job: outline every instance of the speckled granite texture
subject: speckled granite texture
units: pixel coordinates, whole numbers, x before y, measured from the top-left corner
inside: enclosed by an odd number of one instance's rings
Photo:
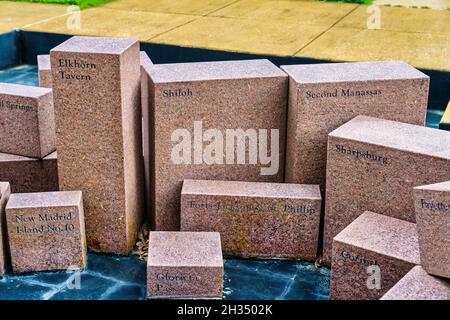
[[[440,278],[429,275],[421,266],[416,266],[409,272],[394,286],[380,299],[383,300],[450,300],[450,281],[445,279]]]
[[[36,158],[42,158],[55,151],[56,147],[55,126],[52,93],[50,89],[44,88],[5,83],[0,83],[0,116],[2,120],[0,128],[0,152]]]
[[[327,144],[327,134],[346,122],[360,114],[420,125],[424,125],[427,107],[429,84],[429,77],[411,66],[401,61],[381,61],[377,62],[366,62],[294,65],[280,67],[289,74],[290,88],[288,114],[286,157],[286,182],[313,184],[319,184],[325,188]]]
[[[450,278],[450,181],[438,183],[429,185],[414,187],[414,199],[421,257],[421,264],[428,273],[438,276]]]
[[[133,246],[144,217],[144,181],[143,166],[140,100],[140,57],[138,41],[130,39],[84,37],[73,37],[50,51],[53,79],[53,86],[56,116],[59,182],[60,190],[83,190],[85,208],[87,243],[92,251],[105,253],[128,254]]]
[[[150,99],[154,104],[149,107],[150,127],[155,127],[150,139],[149,154],[155,156],[148,160],[156,177],[151,179],[155,206],[151,211],[152,222],[156,230],[180,230],[180,194],[183,179],[207,179],[276,182],[283,182],[285,117],[287,97],[287,76],[278,68],[267,60],[243,60],[239,61],[209,62],[154,65],[147,70]],[[234,133],[229,131],[230,139],[226,138],[226,129],[233,130],[242,129],[246,132],[249,128],[255,134],[252,145],[257,147],[257,152],[252,152],[252,163],[248,155],[250,151],[249,143],[243,146],[245,157],[244,162],[234,154],[239,149]],[[226,143],[229,143],[229,159],[226,155]],[[246,141],[245,137],[239,140],[241,145]],[[205,159],[205,155],[214,155]],[[270,157],[266,163],[265,157]]]
[[[48,192],[15,194],[11,195],[6,207],[6,218],[12,269],[13,273],[22,273],[42,271],[67,270],[71,268],[84,269],[86,261],[86,243],[82,191],[63,191],[61,192]]]
[[[0,181],[8,181],[11,185],[11,192],[16,193],[40,192],[55,191],[59,191],[58,181],[57,158],[57,152],[54,152],[42,159],[30,158],[8,154],[0,153]]]
[[[52,88],[52,76],[50,62],[50,55],[38,55],[37,58],[37,62],[39,78],[39,86],[41,87]]]
[[[328,147],[326,199],[325,204],[324,257],[326,263],[330,261],[332,239],[351,222],[366,210],[384,214],[408,221],[415,222],[415,217],[413,197],[413,188],[419,185],[450,180],[450,132],[364,116],[358,116],[329,134]]]
[[[199,180],[184,180],[181,195],[181,231],[215,231],[220,232],[222,241],[222,249],[225,256],[234,256],[246,258],[291,258],[309,260],[315,260],[318,248],[321,201],[319,185],[306,185],[254,182]]]
[[[8,182],[0,182],[0,279],[6,271],[9,259],[7,240],[6,220],[5,211],[6,204],[11,194],[11,190],[10,186]]]
[[[416,265],[420,264],[420,259],[416,225],[413,223],[401,220],[371,212],[366,212],[361,215],[334,238],[333,247],[330,298],[341,300],[372,300],[380,298],[408,272]],[[379,282],[375,277],[379,275]]]
[[[224,271],[220,235],[218,232],[150,232],[147,272],[147,294],[148,298],[221,298],[223,294],[223,279]]]

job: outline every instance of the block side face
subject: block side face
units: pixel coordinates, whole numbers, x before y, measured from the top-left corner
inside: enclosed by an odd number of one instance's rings
[[[39,127],[40,143],[40,159],[48,155],[56,150],[56,131],[55,116],[53,104],[53,95],[54,94],[50,93],[42,97],[38,101],[39,105],[38,118]]]
[[[299,107],[297,106],[298,102],[298,91],[297,84],[293,78],[289,77],[288,103],[287,114],[287,122],[286,147],[285,170],[285,182],[293,183],[297,183],[299,179],[296,179],[298,170],[297,171],[298,165],[297,166],[298,159],[298,153],[296,149],[298,145],[297,137],[298,121],[298,115]]]
[[[296,130],[290,129],[288,139],[292,139],[288,146],[287,154],[295,154],[296,160],[289,163],[291,173],[290,181],[301,183],[325,185],[327,136],[332,131],[359,115],[364,115],[424,126],[427,107],[429,81],[421,79],[406,79],[404,80],[369,81],[313,84],[309,83],[299,84],[296,90],[297,102],[293,107],[295,107],[296,121],[293,125]],[[289,113],[294,108],[289,107]]]
[[[328,146],[327,178],[325,210],[324,251],[325,261],[330,262],[332,239],[349,224],[365,211],[375,212],[411,222],[415,222],[415,218],[413,198],[413,188],[416,186],[450,179],[449,160],[387,148],[360,142],[348,140],[330,136]]]
[[[131,251],[138,236],[139,231],[144,219],[144,194],[145,184],[143,163],[142,140],[142,115],[140,105],[140,81],[139,44],[136,42],[120,56],[121,78],[122,131],[123,147],[125,202],[125,213],[127,233],[127,252]]]
[[[11,193],[11,189],[9,183],[5,182],[0,182],[0,279],[5,274],[8,261],[8,254],[6,222],[5,208]]]
[[[82,217],[80,215],[79,206],[49,207],[19,208],[6,209],[8,235],[13,273],[66,270],[72,267],[84,268],[86,259],[81,232]]]
[[[220,232],[222,243],[222,248],[224,255],[248,258],[293,258],[311,260],[316,258],[319,236],[319,232],[321,205],[321,199],[309,199],[242,197],[207,195],[188,195],[184,194],[181,198],[181,230],[202,232],[207,231],[213,231]]]
[[[450,253],[448,249],[450,246],[450,235],[449,231],[450,221],[450,188],[446,191],[437,191],[414,189],[414,201],[417,225],[421,259],[421,264],[428,273],[446,278],[450,278]]]
[[[38,55],[37,58],[38,71],[39,79],[39,85],[40,87],[51,88],[52,86],[52,77],[50,63],[50,55]]]
[[[125,204],[124,151],[122,113],[121,83],[132,80],[121,76],[119,55],[58,51],[54,48],[51,52],[51,59],[53,79],[53,88],[57,138],[59,187],[63,190],[83,190],[87,240],[89,248],[94,251],[108,253],[128,254],[128,234]],[[140,64],[137,56],[136,64]]]
[[[146,70],[141,64],[140,72],[140,82],[141,102],[142,124],[142,134],[144,166],[145,186],[145,191],[146,215],[151,220],[151,208],[150,210],[152,196],[151,185],[151,177],[152,173],[151,160],[151,136],[150,131],[153,124],[151,120],[151,116],[150,112],[152,104],[151,98],[150,83]],[[141,63],[142,65],[142,56],[141,58]]]
[[[333,245],[330,299],[335,300],[378,300],[391,288],[407,273],[414,267],[414,264],[383,255],[372,251],[366,250],[336,241],[334,241]]]
[[[160,298],[222,298],[223,294],[223,281],[224,271],[223,267],[180,267],[158,266],[148,266],[147,271],[147,296],[149,299]]]
[[[271,182],[282,182],[284,174],[285,114],[287,99],[287,78],[269,78],[267,79],[251,79],[173,83],[155,86],[154,107],[154,121],[155,129],[153,142],[158,141],[155,147],[155,160],[154,164],[155,180],[155,230],[179,230],[179,222],[180,193],[183,179],[235,180]],[[238,162],[238,157],[229,152],[232,159],[226,157],[227,140],[231,150],[244,150],[241,155],[245,156],[244,165]],[[215,137],[204,138],[204,148],[193,145],[196,138],[206,135],[216,136],[223,143],[210,144]],[[236,135],[248,143],[238,145]],[[250,162],[249,158],[250,150],[257,160]],[[169,96],[183,91],[186,96]],[[217,156],[214,155],[213,149],[217,149]],[[252,139],[250,144],[246,134]],[[227,131],[231,138],[227,139]]]

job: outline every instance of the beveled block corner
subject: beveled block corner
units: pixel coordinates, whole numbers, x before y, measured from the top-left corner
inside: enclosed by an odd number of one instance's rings
[[[401,220],[384,215],[366,211],[336,236],[333,241],[333,248],[331,277],[330,298],[338,300],[378,300],[416,265],[420,265],[420,258],[416,227],[414,223]]]
[[[319,185],[308,185],[254,182],[203,180],[184,180],[181,195],[181,231],[215,231],[221,234],[223,255],[247,258],[281,258],[315,260],[318,248],[321,205],[321,197]]]
[[[11,195],[6,207],[6,217],[12,268],[13,273],[19,273],[84,269],[86,264],[86,247],[83,205],[83,199],[81,191],[62,191],[60,192],[51,192],[16,194]]]
[[[216,232],[166,232],[150,232],[147,271],[147,295],[148,299],[163,298],[222,298],[223,292],[223,283],[224,269],[221,246],[220,234]]]

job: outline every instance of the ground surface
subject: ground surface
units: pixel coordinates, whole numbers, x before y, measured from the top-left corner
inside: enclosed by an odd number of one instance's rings
[[[356,4],[331,2],[274,0],[167,0],[116,0],[102,6],[82,10],[79,16],[67,12],[67,6],[47,4],[0,1],[0,33],[17,28],[34,31],[71,34],[125,37],[134,37],[143,41],[233,51],[278,55],[290,55],[340,61],[403,60],[416,67],[450,71],[450,9],[450,0],[377,0],[378,3],[396,4],[402,2],[407,5],[430,6],[445,9],[440,10],[387,6],[371,7]]]

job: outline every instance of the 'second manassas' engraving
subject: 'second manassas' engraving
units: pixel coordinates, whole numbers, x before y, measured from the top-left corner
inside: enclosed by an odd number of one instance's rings
[[[305,92],[305,98],[308,100],[314,99],[335,98],[341,97],[345,98],[354,97],[367,97],[378,96],[382,94],[382,90],[378,89],[360,90],[356,90],[348,89],[340,88],[342,89],[337,89],[326,91],[328,90],[316,91],[311,91],[309,90]]]

